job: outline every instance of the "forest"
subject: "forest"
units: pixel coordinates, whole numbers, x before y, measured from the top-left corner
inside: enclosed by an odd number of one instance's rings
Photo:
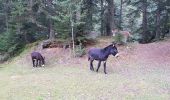
[[[68,39],[74,37],[75,41],[85,39],[89,37],[104,36],[112,36],[112,30],[116,29],[130,32],[133,36],[133,40],[138,41],[141,43],[149,43],[154,41],[158,41],[166,37],[169,32],[170,26],[170,4],[169,0],[0,0],[0,49],[1,55],[7,54],[10,55],[21,52],[25,45],[36,41],[43,40],[47,40]]]

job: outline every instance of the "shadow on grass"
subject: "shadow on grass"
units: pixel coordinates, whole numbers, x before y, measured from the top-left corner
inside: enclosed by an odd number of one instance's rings
[[[5,68],[2,66],[0,66],[0,69]]]

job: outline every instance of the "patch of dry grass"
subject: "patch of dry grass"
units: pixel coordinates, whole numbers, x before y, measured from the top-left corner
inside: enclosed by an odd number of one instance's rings
[[[167,64],[159,63],[161,67],[156,67],[151,64],[146,64],[138,61],[132,57],[126,54],[133,51],[137,50],[134,45],[133,48],[124,50],[125,47],[119,47],[122,52],[123,57],[116,59],[111,56],[108,60],[107,67],[108,74],[106,76],[103,71],[103,67],[100,68],[99,73],[89,71],[89,63],[86,57],[82,58],[64,58],[65,56],[61,57],[61,60],[57,55],[61,53],[54,50],[58,50],[56,49],[49,51],[51,52],[57,52],[55,56],[50,56],[46,59],[53,59],[48,62],[46,66],[41,68],[32,68],[32,64],[31,64],[28,51],[24,53],[20,56],[16,58],[12,61],[8,63],[0,65],[0,96],[1,100],[170,100],[170,69]],[[64,63],[63,59],[67,59]],[[135,53],[131,54],[135,56]],[[95,66],[98,64],[95,62]],[[48,54],[42,52],[46,55]]]
[[[0,96],[1,100],[18,100],[22,98],[22,100],[59,100],[57,99],[66,100],[92,100],[96,99],[107,100],[169,100],[170,96],[170,85],[169,78],[170,74],[168,70],[153,69],[147,70],[142,70],[139,65],[137,69],[129,66],[122,66],[121,68],[114,71],[113,72],[114,68],[108,68],[110,74],[104,75],[102,66],[99,73],[89,71],[89,69],[86,64],[79,66],[80,67],[69,65],[71,66],[54,65],[56,66],[47,66],[43,68],[31,68],[31,66],[23,65],[12,64],[11,66],[0,70],[0,88],[1,88],[0,92]],[[124,67],[129,70],[123,70]],[[22,65],[23,69],[20,69]]]

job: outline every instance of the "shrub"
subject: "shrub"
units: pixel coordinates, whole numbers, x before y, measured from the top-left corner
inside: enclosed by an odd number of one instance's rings
[[[80,44],[75,46],[75,56],[78,57],[83,57],[81,56],[85,55],[85,49],[82,45],[81,42]]]
[[[134,41],[138,41],[142,38],[141,34],[137,33],[133,35],[133,39]]]
[[[116,32],[116,34],[113,38],[115,43],[116,42],[118,44],[123,44],[124,42],[123,41],[124,37],[120,32]]]

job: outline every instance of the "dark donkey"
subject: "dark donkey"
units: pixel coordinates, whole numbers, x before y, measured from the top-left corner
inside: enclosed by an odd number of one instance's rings
[[[43,67],[45,63],[45,58],[38,52],[32,52],[31,55],[32,59],[33,67],[37,67],[39,64],[40,68],[42,64]]]
[[[102,49],[94,48],[89,50],[88,55],[88,60],[90,60],[90,70],[94,71],[93,62],[95,60],[100,61],[98,63],[98,67],[96,71],[97,73],[99,69],[102,61],[104,61],[104,73],[107,74],[106,71],[106,63],[108,57],[110,57],[108,56],[112,54],[113,56],[118,57],[118,51],[116,45],[115,47],[115,43],[112,43],[112,44]]]

